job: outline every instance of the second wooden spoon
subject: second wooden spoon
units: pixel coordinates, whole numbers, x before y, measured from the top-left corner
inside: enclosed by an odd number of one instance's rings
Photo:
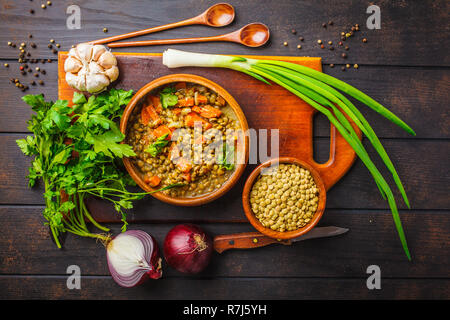
[[[186,43],[208,42],[217,41],[225,41],[238,43],[250,47],[258,47],[264,45],[269,40],[270,34],[269,28],[265,25],[261,23],[251,23],[236,31],[226,34],[217,36],[175,39],[150,40],[144,41],[116,42],[107,44],[110,48],[125,47],[147,46],[156,45],[179,44]]]

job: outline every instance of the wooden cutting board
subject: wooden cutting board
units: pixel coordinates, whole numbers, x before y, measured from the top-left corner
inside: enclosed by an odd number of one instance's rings
[[[173,73],[184,73],[200,75],[217,83],[226,89],[238,102],[247,118],[249,128],[257,129],[279,129],[279,155],[296,157],[310,163],[320,174],[327,190],[331,187],[349,170],[355,159],[355,153],[333,126],[331,126],[330,149],[330,156],[328,161],[322,164],[316,163],[313,159],[313,116],[316,111],[302,100],[278,85],[268,85],[242,73],[231,70],[219,68],[183,68],[169,69],[162,64],[162,54],[142,53],[114,53],[117,57],[120,75],[113,87],[136,91],[149,82],[159,77]],[[60,52],[58,62],[58,93],[59,99],[71,100],[74,90],[65,82],[64,62],[67,57],[67,52]],[[262,59],[274,59],[294,62],[321,71],[321,58],[311,57],[251,56],[251,58]],[[265,161],[260,158],[259,162]],[[357,134],[361,134],[358,129]]]

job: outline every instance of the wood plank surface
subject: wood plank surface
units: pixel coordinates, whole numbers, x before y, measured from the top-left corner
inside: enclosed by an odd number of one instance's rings
[[[214,253],[210,266],[203,273],[189,277],[311,277],[322,278],[337,277],[341,278],[366,277],[366,267],[373,264],[380,265],[383,278],[399,277],[404,278],[450,278],[450,252],[449,241],[450,211],[401,211],[401,215],[413,259],[410,263],[404,256],[389,210],[331,210],[325,212],[319,226],[334,225],[351,229],[347,234],[333,238],[308,240],[296,243],[290,246],[275,245],[249,250],[230,250],[220,254]],[[80,266],[83,275],[108,275],[104,246],[94,240],[67,235],[64,244],[64,249],[60,250],[52,242],[47,227],[43,225],[44,220],[41,215],[42,209],[33,207],[9,207],[1,206],[0,211],[0,223],[3,227],[2,238],[2,248],[0,252],[0,274],[51,274],[64,275],[67,267],[72,264]],[[200,223],[211,236],[233,233],[255,231],[249,223]],[[177,222],[164,223],[160,220],[150,224],[132,223],[129,228],[143,230],[153,235],[161,248],[166,234]],[[165,276],[186,276],[169,267],[163,262],[163,271]],[[120,224],[109,225],[115,235],[120,231]]]
[[[189,300],[214,300],[218,299],[235,300],[259,300],[262,305],[266,299],[289,300],[335,300],[412,299],[446,299],[450,293],[450,279],[383,279],[381,290],[368,290],[366,286],[366,278],[358,279],[351,279],[267,278],[221,278],[209,279],[169,278],[150,281],[138,287],[127,289],[121,288],[109,278],[101,277],[81,277],[81,290],[68,290],[66,286],[67,277],[55,276],[48,276],[42,277],[30,276],[10,277],[0,276],[0,299],[41,299],[45,297],[52,299],[91,299],[95,300],[104,299],[160,300],[164,299]]]
[[[324,72],[343,80],[355,86],[389,108],[413,128],[419,138],[450,138],[450,109],[445,107],[444,101],[450,101],[450,79],[449,72],[444,69],[434,69],[410,68],[362,66],[357,70],[351,69],[343,73],[338,67],[332,68],[324,65]],[[27,132],[26,122],[31,113],[31,108],[20,99],[23,94],[9,82],[9,78],[18,78],[26,84],[36,79],[33,75],[20,76],[18,71],[19,63],[9,62],[10,68],[0,68],[0,89],[3,94],[0,104],[0,132]],[[366,117],[380,138],[414,138],[373,111],[356,101],[356,105]],[[45,86],[31,86],[27,94],[45,93],[46,98],[53,101],[57,99],[57,62],[39,66],[47,71],[46,75],[40,75],[39,79],[44,79]],[[314,131],[315,136],[327,137],[330,133],[329,122],[322,116],[315,124]],[[235,97],[240,105],[247,100],[236,86],[226,86],[225,88]],[[176,73],[183,71],[205,76],[205,69],[198,68],[194,69],[182,68],[170,71]],[[211,80],[223,83],[220,77],[210,75]],[[142,85],[151,80],[140,74]],[[258,99],[257,92],[249,92],[252,98]],[[237,72],[229,71],[230,75]]]
[[[413,209],[450,209],[450,201],[448,197],[450,184],[447,166],[440,165],[447,162],[450,156],[450,140],[397,140],[387,139],[382,142],[396,167],[408,193]],[[26,178],[30,159],[23,155],[16,145],[15,140],[26,136],[21,134],[0,135],[0,174],[3,182],[0,186],[0,204],[43,204],[41,185],[29,190]],[[347,174],[340,182],[327,193],[327,208],[360,208],[381,209],[388,208],[387,203],[380,196],[376,186],[367,170],[361,161],[357,161]],[[241,199],[241,191],[246,178],[254,165],[248,165],[246,170],[234,188],[223,197],[207,205],[195,208],[174,207],[163,203],[150,197],[140,201],[136,207],[137,213],[160,210],[164,212],[173,212],[180,217],[185,212],[193,211],[203,215],[220,210],[242,212]],[[328,147],[328,139],[324,138],[317,141],[323,153]],[[399,208],[405,208],[404,204],[399,201]],[[372,149],[370,153],[375,160],[375,155]],[[381,160],[376,162],[382,168]],[[369,142],[364,141],[367,147]]]
[[[325,63],[346,63],[395,65],[450,66],[450,58],[443,48],[448,37],[448,2],[444,0],[434,1],[377,1],[381,14],[381,29],[368,30],[366,26],[368,2],[339,0],[301,1],[258,1],[258,10],[254,1],[230,0],[236,11],[236,20],[229,26],[219,29],[202,26],[191,26],[140,37],[139,40],[177,38],[218,35],[236,30],[251,22],[263,22],[271,29],[271,40],[265,47],[254,49],[231,43],[197,44],[178,45],[176,48],[193,51],[247,54],[262,52],[267,55],[289,55],[322,56]],[[105,26],[109,29],[106,36],[120,34],[177,21],[195,16],[216,2],[212,0],[203,1],[189,0],[180,2],[156,0],[151,2],[145,1],[136,1],[108,0],[106,5],[104,1],[79,1],[75,3],[81,8],[81,30],[68,30],[66,26],[66,8],[73,2],[68,0],[56,1],[45,10],[39,8],[40,2],[0,0],[0,18],[2,22],[2,31],[0,35],[0,43],[5,45],[8,41],[23,42],[31,32],[34,36],[37,46],[35,57],[55,57],[47,47],[50,37],[61,43],[61,49],[68,50],[74,44],[106,37],[102,31]],[[354,37],[345,42],[350,46],[347,59],[342,59],[340,55],[344,50],[338,47],[333,51],[322,49],[317,45],[317,40],[339,42],[341,31],[346,31],[353,25],[359,23],[362,30]],[[16,58],[17,54],[12,48],[2,45],[0,49],[0,56],[6,58]],[[141,47],[139,52],[160,52],[168,46]],[[303,48],[299,50],[295,47],[299,42],[298,36],[304,36]],[[324,29],[321,24],[331,20],[335,23]],[[137,48],[128,48],[120,51],[134,52]],[[365,45],[361,41],[364,36],[369,40]],[[35,9],[35,15],[30,14],[28,9]],[[291,33],[292,28],[297,30],[297,35]],[[282,45],[285,40],[290,44],[286,47]]]
[[[228,27],[215,29],[202,26],[192,26],[141,37],[136,40],[210,36],[233,31],[250,22],[263,22],[270,27],[271,41],[262,48],[252,49],[230,43],[195,44],[118,49],[114,52],[161,52],[169,47],[196,52],[249,55],[311,56],[322,57],[323,71],[357,87],[390,109],[416,130],[417,137],[410,136],[372,111],[357,103],[386,148],[404,183],[413,208],[409,210],[399,201],[400,213],[413,259],[410,263],[404,256],[389,210],[363,164],[358,160],[348,174],[327,193],[327,208],[319,225],[335,225],[349,228],[351,232],[335,238],[304,241],[289,247],[275,245],[248,251],[230,250],[220,255],[215,253],[210,266],[201,275],[189,276],[177,272],[164,264],[164,279],[147,283],[140,287],[126,290],[116,285],[108,274],[103,247],[93,240],[67,235],[64,250],[58,250],[51,240],[42,215],[43,205],[42,188],[27,189],[26,173],[30,160],[21,154],[14,141],[27,135],[26,121],[32,112],[21,100],[22,92],[9,83],[9,78],[18,78],[27,85],[32,80],[44,80],[45,86],[31,86],[27,93],[44,93],[47,99],[57,99],[57,56],[46,47],[51,37],[66,51],[76,43],[172,22],[198,14],[217,1],[209,0],[161,0],[55,1],[45,10],[40,8],[41,2],[24,0],[0,0],[0,195],[0,299],[299,299],[450,299],[449,249],[450,209],[448,160],[450,156],[450,111],[448,103],[450,97],[448,1],[443,0],[366,2],[342,0],[260,1],[229,0],[236,10],[236,20]],[[253,231],[242,211],[240,190],[250,170],[251,165],[238,183],[223,199],[195,209],[173,207],[149,197],[136,203],[129,215],[131,228],[144,230],[154,235],[160,245],[170,227],[183,222],[198,223],[212,235]],[[37,43],[37,49],[28,48],[33,58],[51,59],[51,63],[29,64],[33,69],[38,66],[48,72],[36,78],[31,75],[21,76],[18,67],[18,49],[7,46],[7,41]],[[324,117],[318,116],[314,125],[315,158],[323,161],[328,158],[330,125]],[[88,204],[97,218],[117,232],[121,229],[117,214],[91,200]],[[65,270],[70,263],[82,266],[82,290],[67,290]],[[382,290],[368,290],[366,268],[373,264],[380,265]],[[68,30],[66,8],[73,3],[81,8],[81,30]],[[381,30],[368,30],[366,9],[373,3],[381,8]],[[339,34],[357,22],[363,30],[338,47]],[[203,76],[205,70],[184,68],[169,71],[175,73],[186,71]],[[317,42],[319,38],[325,43],[331,40],[336,50],[321,49]],[[225,88],[242,103],[238,87],[231,85]],[[261,94],[249,88],[249,99],[261,99]],[[346,63],[359,65],[358,69],[340,70]],[[145,84],[152,78],[140,75],[138,80]],[[219,75],[212,75],[210,79],[221,84]],[[321,26],[331,20],[334,26]],[[369,40],[362,44],[363,36]],[[345,51],[347,59],[340,57]]]

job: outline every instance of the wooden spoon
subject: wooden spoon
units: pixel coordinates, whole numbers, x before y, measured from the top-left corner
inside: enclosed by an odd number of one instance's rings
[[[234,20],[235,14],[234,8],[230,4],[224,3],[220,3],[212,6],[198,16],[181,21],[165,25],[150,28],[110,37],[88,42],[92,44],[101,44],[125,39],[148,34],[165,30],[183,26],[200,24],[201,25],[205,25],[213,27],[222,27],[228,25]]]
[[[235,42],[250,47],[258,47],[264,45],[268,40],[270,36],[270,32],[268,27],[261,23],[251,23],[236,31],[226,34],[217,36],[175,39],[150,40],[144,41],[116,42],[106,44],[111,48],[124,47],[148,46],[155,45],[160,45],[201,42],[222,41]]]

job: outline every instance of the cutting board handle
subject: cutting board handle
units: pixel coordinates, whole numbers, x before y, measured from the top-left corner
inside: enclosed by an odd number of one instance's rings
[[[356,158],[356,154],[345,139],[338,131],[334,125],[330,125],[330,155],[328,161],[322,164],[317,163],[313,158],[313,153],[310,159],[312,165],[319,173],[325,185],[326,190],[329,190],[335,183],[341,179],[353,164]],[[361,139],[362,135],[360,130],[352,123],[353,126],[359,138]]]

